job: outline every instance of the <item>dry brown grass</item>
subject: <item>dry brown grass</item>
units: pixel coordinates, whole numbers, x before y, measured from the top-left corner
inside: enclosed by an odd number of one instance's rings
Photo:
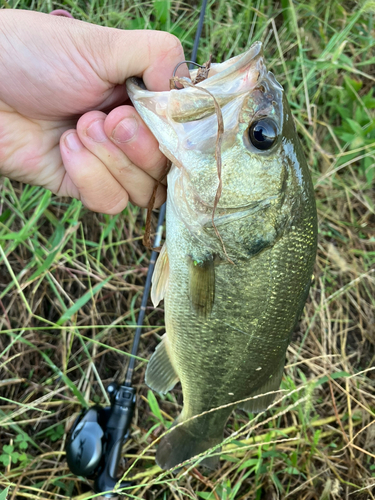
[[[138,362],[135,377],[138,399],[131,437],[124,448],[129,476],[134,478],[133,499],[289,499],[308,500],[345,499],[361,500],[374,499],[375,471],[375,312],[375,193],[361,162],[364,153],[374,158],[374,137],[356,148],[343,142],[339,128],[345,121],[336,108],[341,104],[358,109],[360,100],[372,89],[375,63],[373,15],[369,10],[358,15],[358,4],[299,2],[282,17],[281,6],[267,2],[227,4],[221,1],[211,5],[201,49],[201,60],[206,60],[208,51],[221,58],[238,53],[246,46],[250,26],[254,26],[253,37],[267,39],[272,69],[286,86],[315,183],[319,222],[319,243],[314,282],[302,318],[290,346],[280,400],[272,409],[252,420],[241,411],[234,412],[227,426],[220,470],[212,472],[191,466],[176,473],[161,472],[155,464],[153,442],[181,410],[182,395],[179,389],[159,400],[161,419],[144,384],[145,361]],[[145,221],[143,211],[130,207],[120,217],[107,217],[85,211],[79,202],[46,197],[41,189],[22,186],[2,178],[0,189],[0,426],[0,488],[9,487],[8,499],[91,499],[90,482],[72,476],[64,459],[65,430],[80,407],[80,401],[106,403],[105,386],[114,379],[121,379],[125,371],[124,354],[130,350],[150,255],[141,244]],[[163,331],[163,309],[148,308],[138,357],[147,361]],[[91,21],[126,27],[121,4],[110,6],[92,2]],[[195,10],[187,4],[173,4],[173,20],[182,31],[180,35],[189,50]],[[163,28],[150,4],[125,4],[131,22],[147,22]],[[86,292],[103,286],[61,325],[57,322]],[[353,100],[345,101],[345,75],[363,83]],[[351,72],[341,60],[339,50],[352,62]],[[14,463],[6,464],[6,457],[13,452],[20,453]],[[277,29],[282,57],[272,32],[271,27]],[[45,270],[41,267],[49,255],[53,255]],[[375,123],[374,109],[365,109]],[[343,40],[338,36],[349,26]],[[76,5],[89,13],[87,5]],[[295,38],[297,22],[300,38]],[[336,33],[337,42],[329,46]],[[343,157],[350,163],[339,163]]]

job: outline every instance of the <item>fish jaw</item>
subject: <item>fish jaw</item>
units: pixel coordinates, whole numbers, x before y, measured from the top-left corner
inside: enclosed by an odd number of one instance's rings
[[[244,137],[249,127],[249,122],[258,116],[272,115],[278,123],[278,129],[282,129],[282,88],[265,66],[261,43],[257,42],[244,54],[223,63],[212,66],[212,76],[195,86],[166,92],[149,92],[134,78],[127,81],[128,94],[138,112],[152,131],[159,142],[161,151],[187,176],[192,195],[199,200],[203,206],[213,207],[218,184],[217,163],[215,157],[218,123],[213,95],[220,106],[224,124],[224,131],[221,150],[223,191],[218,206],[226,207],[245,206],[249,197],[259,197],[259,185],[253,180],[258,178],[258,170],[262,168],[264,161],[272,162],[276,155],[254,152]],[[243,176],[247,179],[239,186],[235,180]],[[273,179],[268,179],[267,185],[273,184]],[[273,174],[274,166],[267,170]],[[206,89],[211,95],[201,90]]]

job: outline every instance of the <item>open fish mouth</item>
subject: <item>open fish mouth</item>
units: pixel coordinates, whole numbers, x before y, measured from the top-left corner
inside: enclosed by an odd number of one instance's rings
[[[154,92],[147,90],[142,80],[136,77],[129,78],[126,83],[129,96],[134,103],[145,99],[148,106],[152,106],[152,99],[157,96],[165,95],[155,103],[154,111],[161,116],[167,113],[166,101],[169,100],[168,116],[175,121],[181,123],[200,119],[206,116],[214,114],[214,104],[212,98],[206,94],[198,93],[199,88],[206,88],[214,95],[220,107],[255,88],[263,80],[268,79],[275,88],[282,90],[282,88],[271,73],[267,71],[264,62],[261,42],[255,42],[249,50],[245,53],[218,64],[212,64],[210,70],[208,78],[192,87],[164,92]],[[197,95],[193,103],[185,97],[193,93]],[[197,70],[191,70],[190,74],[191,78],[195,78]]]
[[[279,138],[283,127],[283,89],[266,67],[263,56],[261,42],[255,42],[247,52],[222,63],[211,65],[208,78],[192,86],[160,92],[149,92],[138,78],[131,78],[126,82],[128,94],[137,110],[158,141],[160,149],[185,177],[184,186],[188,185],[195,199],[200,205],[199,211],[204,214],[211,207],[215,205],[218,209],[227,209],[236,206],[236,210],[244,208],[252,201],[265,198],[255,193],[252,197],[252,180],[249,175],[239,197],[233,195],[237,189],[233,176],[234,169],[242,177],[244,168],[252,169],[252,162],[257,163],[275,154],[279,140],[272,150],[255,151],[247,137],[250,124],[265,117],[271,117]],[[216,146],[218,140],[219,120],[216,105],[219,105],[224,131],[220,134],[222,170],[219,177]],[[220,178],[223,186],[219,201],[215,201]],[[191,74],[193,79],[196,73],[195,69]]]

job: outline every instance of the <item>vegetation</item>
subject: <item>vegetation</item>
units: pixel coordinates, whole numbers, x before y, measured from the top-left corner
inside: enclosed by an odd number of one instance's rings
[[[319,220],[319,243],[314,282],[300,323],[290,345],[280,396],[271,409],[254,417],[235,410],[227,425],[219,470],[213,471],[192,466],[175,472],[163,472],[155,465],[154,440],[165,431],[181,408],[182,396],[179,388],[162,398],[148,390],[143,380],[146,364],[163,331],[163,309],[148,307],[136,373],[138,400],[131,436],[124,448],[126,478],[134,478],[135,484],[125,492],[132,498],[165,500],[174,499],[235,500],[256,499],[375,499],[375,467],[375,217],[374,213],[375,141],[375,2],[330,1],[210,0],[197,59],[203,63],[211,52],[218,62],[244,51],[254,40],[264,40],[267,64],[286,89],[315,185]],[[143,210],[130,206],[120,215],[112,217],[89,212],[76,200],[60,199],[37,187],[23,185],[0,179],[0,201],[0,499],[93,499],[89,481],[71,475],[64,458],[65,429],[69,427],[81,406],[106,401],[105,385],[123,377],[126,367],[124,360],[132,341],[150,254],[141,244],[146,218]],[[124,29],[139,28],[168,30],[180,38],[188,56],[191,52],[200,6],[199,1],[139,0],[64,0],[58,4],[49,0],[2,0],[3,8],[24,8],[47,12],[59,7],[70,10],[77,19]]]

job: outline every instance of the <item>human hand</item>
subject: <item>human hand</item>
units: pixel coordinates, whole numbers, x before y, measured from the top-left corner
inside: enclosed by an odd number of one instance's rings
[[[22,182],[43,186],[59,195],[79,198],[90,210],[111,214],[119,213],[127,204],[128,200],[142,207],[147,207],[156,182],[165,172],[166,160],[159,150],[157,142],[132,106],[122,105],[128,100],[124,81],[131,76],[140,76],[151,91],[169,90],[169,80],[176,65],[185,59],[181,45],[175,37],[165,32],[144,30],[126,31],[98,26],[75,20],[28,11],[6,9],[0,12],[0,174]],[[166,198],[165,186],[159,184],[155,206],[159,206]],[[187,69],[181,68],[181,75],[188,76]]]

